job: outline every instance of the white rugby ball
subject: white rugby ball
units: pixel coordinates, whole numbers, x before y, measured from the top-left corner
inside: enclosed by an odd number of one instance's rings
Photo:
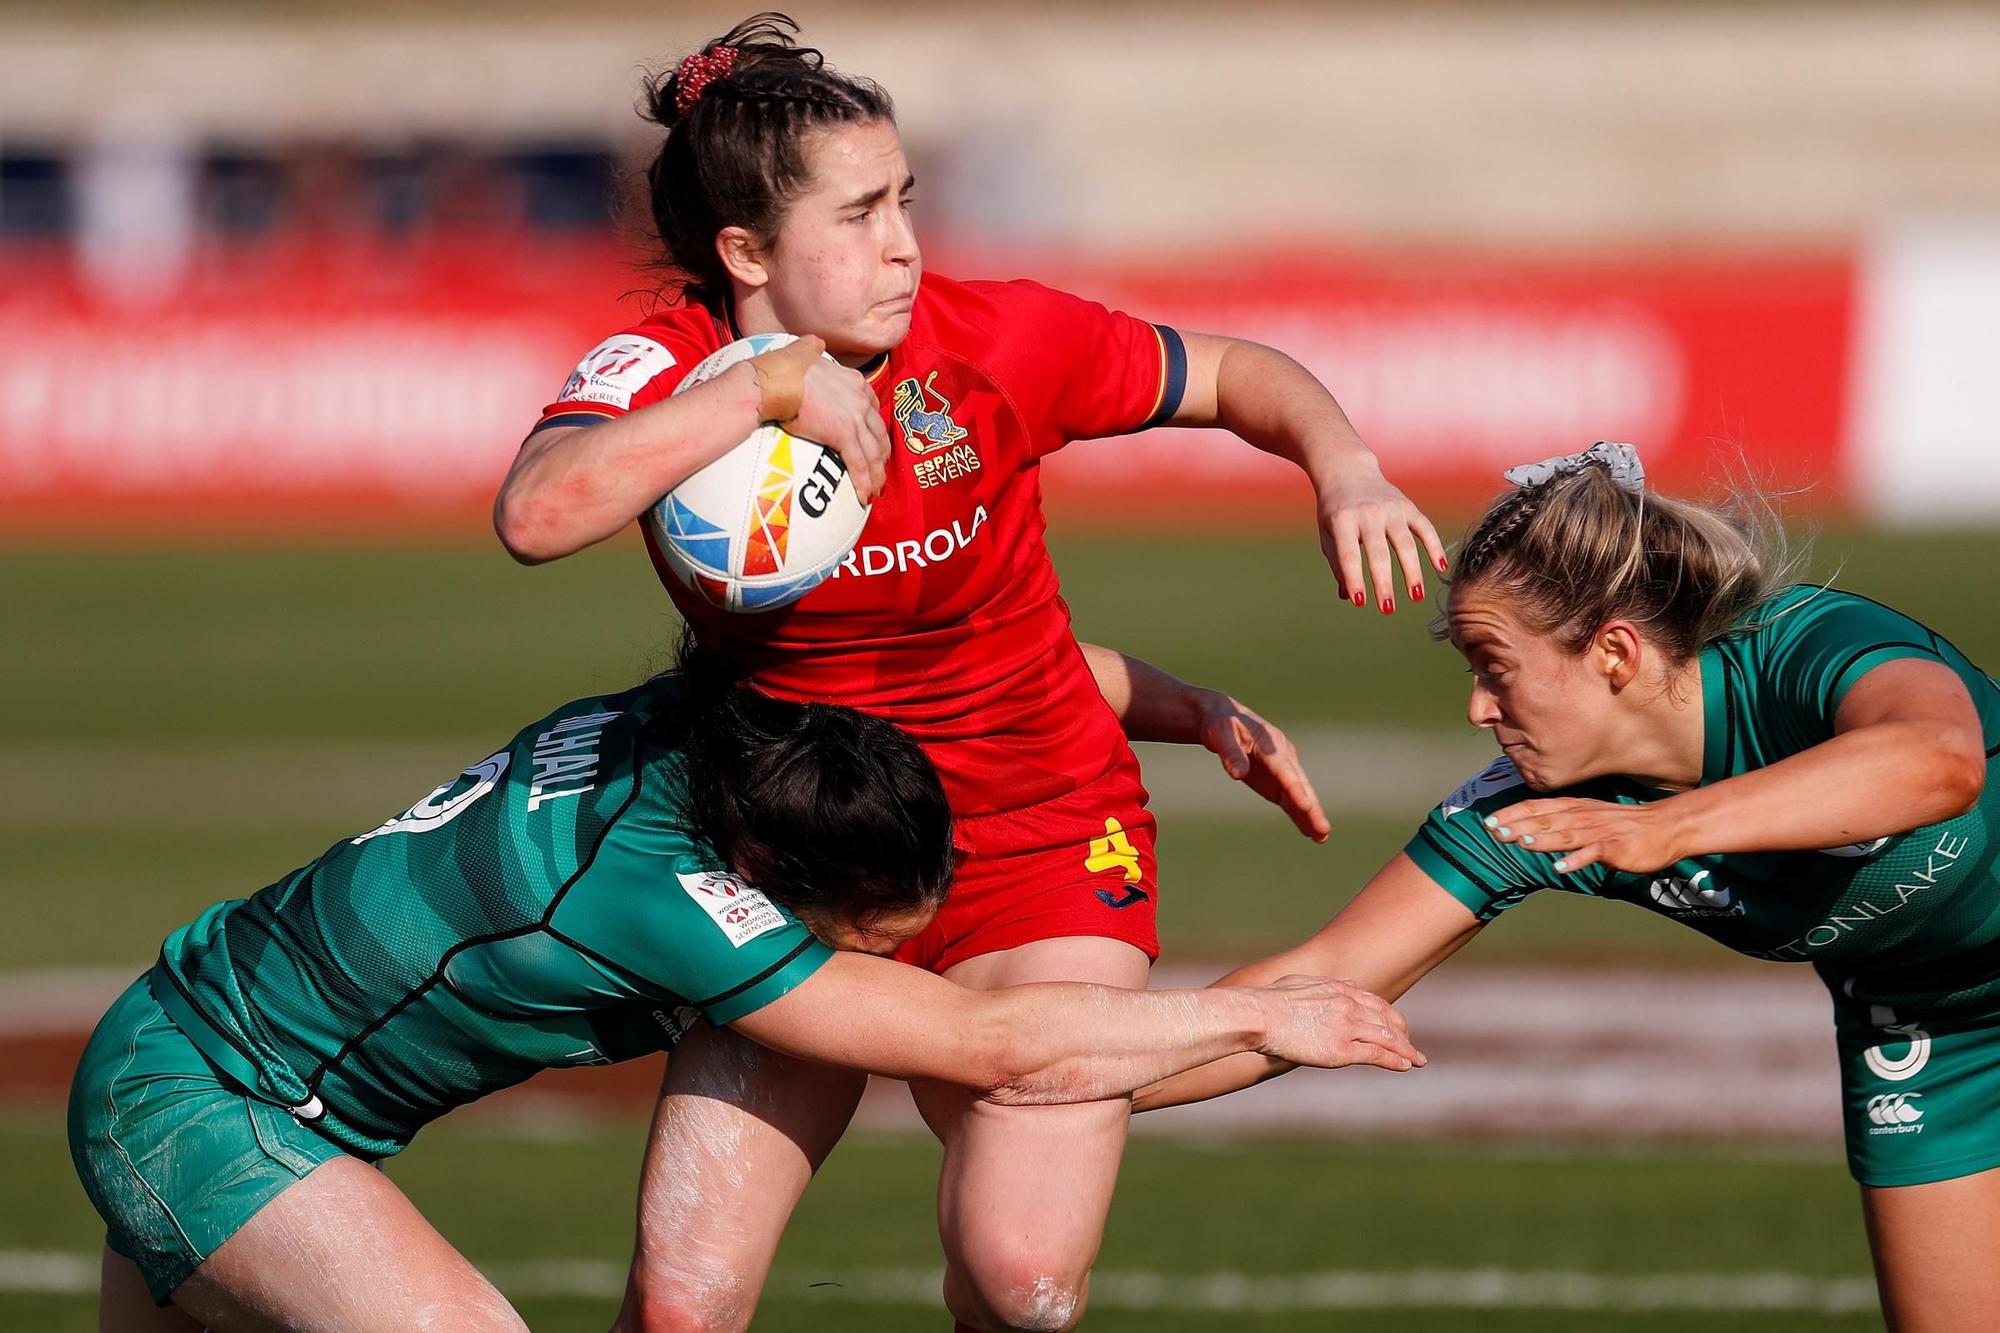
[[[735,612],[769,611],[793,603],[834,573],[856,543],[868,516],[838,455],[831,449],[767,423],[719,458],[690,476],[651,508],[644,517],[668,568],[680,582],[714,605]],[[754,334],[721,348],[698,364],[675,390],[677,394],[716,376],[739,362],[796,341],[790,334]]]

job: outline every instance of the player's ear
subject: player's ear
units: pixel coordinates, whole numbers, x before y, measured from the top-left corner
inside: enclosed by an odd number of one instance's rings
[[[1613,691],[1621,691],[1638,677],[1646,645],[1644,639],[1631,621],[1622,619],[1609,622],[1600,628],[1592,643],[1590,654],[1594,663],[1602,672]]]
[[[718,231],[715,244],[722,265],[733,279],[753,288],[760,288],[769,282],[770,276],[766,263],[766,249],[749,229],[739,226],[727,226]]]

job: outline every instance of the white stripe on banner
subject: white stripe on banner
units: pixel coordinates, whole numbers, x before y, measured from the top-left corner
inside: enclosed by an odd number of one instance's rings
[[[1459,1269],[1418,1268],[1399,1273],[1344,1271],[1272,1275],[1221,1272],[1187,1275],[1125,1270],[1100,1271],[1093,1276],[1090,1297],[1093,1308],[1138,1311],[1286,1312],[1373,1309],[1537,1309],[1591,1312],[1754,1312],[1859,1313],[1876,1309],[1875,1285],[1866,1278],[1826,1278],[1787,1273],[1689,1273],[1613,1276],[1561,1270]],[[766,1301],[789,1303],[820,1301],[891,1307],[940,1307],[941,1270],[865,1267],[846,1271],[837,1279],[813,1279],[798,1271],[776,1271],[765,1289]],[[624,1289],[626,1266],[600,1260],[570,1259],[481,1266],[513,1299],[616,1299]],[[84,1295],[97,1290],[98,1259],[60,1252],[0,1251],[0,1291]]]

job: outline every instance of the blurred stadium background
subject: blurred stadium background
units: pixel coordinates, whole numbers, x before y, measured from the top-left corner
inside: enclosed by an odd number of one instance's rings
[[[627,321],[651,279],[607,205],[650,138],[631,110],[639,73],[731,24],[747,7],[609,0],[575,13],[522,4],[13,4],[0,8],[0,878],[12,928],[0,938],[0,1325],[89,1329],[99,1230],[69,1172],[59,1113],[70,1064],[99,1008],[193,909],[264,884],[341,834],[377,822],[537,709],[656,667],[674,626],[634,540],[531,571],[508,562],[484,511],[524,428],[582,351]],[[2000,367],[2000,15],[1992,6],[1642,3],[1205,6],[1028,0],[1008,6],[795,3],[808,39],[893,92],[916,167],[928,263],[951,273],[1037,276],[1163,321],[1268,340],[1318,371],[1407,490],[1456,525],[1509,464],[1606,438],[1635,440],[1670,487],[1745,468],[1818,535],[1816,569],[1923,616],[1985,662],[2000,658],[2000,449],[1988,401]],[[1307,1077],[1141,1126],[1105,1247],[1091,1328],[1866,1328],[1876,1325],[1859,1217],[1838,1156],[1830,1025],[1811,975],[1737,960],[1641,912],[1543,895],[1407,1002],[1435,1066],[1416,1077]],[[1070,449],[1047,468],[1057,556],[1080,633],[1238,693],[1296,735],[1337,821],[1333,843],[1314,849],[1194,755],[1145,755],[1163,824],[1165,969],[1195,980],[1316,926],[1486,752],[1459,719],[1463,677],[1407,609],[1391,621],[1334,604],[1295,479],[1226,438],[1166,432]],[[657,1070],[624,1068],[540,1084],[441,1124],[390,1170],[543,1329],[603,1327],[617,1296],[646,1094]],[[893,1090],[881,1090],[794,1225],[759,1328],[937,1328],[930,1146]]]

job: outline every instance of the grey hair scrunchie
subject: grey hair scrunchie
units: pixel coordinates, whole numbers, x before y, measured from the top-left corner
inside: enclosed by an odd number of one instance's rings
[[[1632,444],[1598,441],[1585,450],[1507,469],[1503,474],[1505,480],[1521,488],[1534,487],[1580,471],[1594,464],[1603,464],[1615,485],[1636,493],[1644,492],[1645,472],[1636,448]]]

